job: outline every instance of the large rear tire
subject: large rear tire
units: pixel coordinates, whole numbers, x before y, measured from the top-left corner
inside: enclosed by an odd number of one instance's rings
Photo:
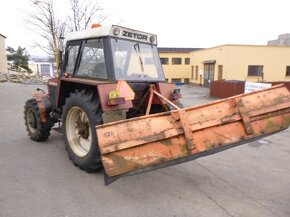
[[[31,99],[26,101],[24,108],[24,116],[26,128],[28,132],[29,137],[33,140],[36,141],[43,141],[47,140],[50,134],[51,127],[53,126],[52,122],[49,121],[51,120],[47,120],[47,122],[41,122],[40,111],[37,104],[37,103],[35,99]]]
[[[102,124],[102,111],[100,103],[96,94],[92,93],[85,93],[85,91],[78,91],[71,94],[69,98],[67,98],[66,102],[63,108],[62,125],[63,129],[63,133],[65,144],[66,149],[68,153],[70,159],[75,165],[88,172],[92,172],[96,170],[102,166],[95,127],[97,125]]]

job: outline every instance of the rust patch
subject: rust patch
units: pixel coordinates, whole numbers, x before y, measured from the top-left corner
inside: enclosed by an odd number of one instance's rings
[[[266,129],[270,131],[274,130],[275,128],[276,130],[276,127],[274,123],[270,120],[267,121]]]
[[[208,150],[215,148],[215,145],[211,142],[208,140],[204,141],[204,142]]]
[[[160,143],[167,146],[172,146],[171,140],[161,140]]]
[[[289,117],[285,117],[283,120],[282,124],[283,128],[288,128],[290,124],[290,117],[288,116]]]
[[[115,164],[119,166],[121,168],[127,168],[129,166],[129,162],[127,160],[120,156],[112,154],[113,155],[111,155],[107,158],[110,158],[114,163]]]
[[[137,169],[142,167],[143,166],[135,162],[131,162],[123,157],[118,155],[112,154],[108,156],[105,156],[109,159],[112,160],[114,166],[110,167],[110,165],[107,165],[106,172],[108,175],[113,176],[119,174],[121,171],[121,173],[125,173],[125,172]]]
[[[188,155],[189,153],[188,148],[186,143],[184,144],[182,144],[180,150],[180,151],[182,154],[183,155]]]
[[[160,162],[164,162],[168,160],[169,159],[163,158],[165,157],[161,157],[157,160]]]
[[[272,104],[278,104],[276,105],[281,104],[287,102],[289,100],[289,96],[281,96],[283,97],[278,97],[273,99],[272,102]]]

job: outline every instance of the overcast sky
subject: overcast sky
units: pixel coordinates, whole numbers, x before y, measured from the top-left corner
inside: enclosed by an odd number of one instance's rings
[[[169,1],[147,0],[143,1],[133,0],[99,0],[100,5],[103,6],[105,14],[109,14],[109,18],[102,23],[103,25],[116,24],[156,34],[158,35],[158,42],[160,47],[211,47],[224,44],[252,44],[265,45],[268,40],[276,39],[279,34],[290,33],[290,17],[289,13],[290,5],[290,0],[187,0]],[[36,49],[32,49],[33,41],[38,37],[35,33],[27,29],[23,20],[25,16],[24,11],[29,9],[28,4],[29,0],[8,0],[2,2],[0,9],[0,34],[7,36],[6,45],[14,47],[20,46],[27,47],[31,55],[38,52]],[[55,0],[58,9],[58,13],[64,13],[63,10],[68,5],[67,0]]]

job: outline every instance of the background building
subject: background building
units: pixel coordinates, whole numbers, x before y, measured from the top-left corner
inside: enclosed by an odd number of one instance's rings
[[[287,34],[283,34],[278,36],[278,39],[269,41],[268,42],[267,44],[271,46],[276,46],[274,45],[281,46],[290,46],[290,35],[288,32]]]
[[[7,73],[7,61],[6,50],[5,41],[6,37],[4,35],[0,34],[0,73]]]
[[[169,82],[176,82],[189,83],[190,79],[191,64],[190,59],[190,52],[197,50],[199,50],[199,48],[158,48],[159,53],[166,79]]]
[[[267,81],[290,81],[290,47],[284,46],[271,46],[249,45],[224,45],[196,51],[190,53],[191,75],[190,83],[200,84],[208,87],[211,81],[223,79],[228,80],[243,80],[256,82]]]
[[[45,58],[32,58],[30,62],[29,60],[29,66],[33,72],[33,73],[37,74],[41,76],[54,77],[56,76],[56,68],[54,60],[49,59]]]

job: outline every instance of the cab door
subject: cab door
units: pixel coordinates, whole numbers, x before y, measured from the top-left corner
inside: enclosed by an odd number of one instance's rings
[[[68,76],[72,77],[74,73],[75,68],[77,63],[77,58],[79,53],[81,42],[75,42],[67,45],[65,54],[64,59],[64,64],[60,76],[63,77],[65,72]],[[57,105],[58,95],[59,82],[59,78],[53,78],[48,81],[48,92],[50,96],[50,99],[53,105],[55,106]]]

